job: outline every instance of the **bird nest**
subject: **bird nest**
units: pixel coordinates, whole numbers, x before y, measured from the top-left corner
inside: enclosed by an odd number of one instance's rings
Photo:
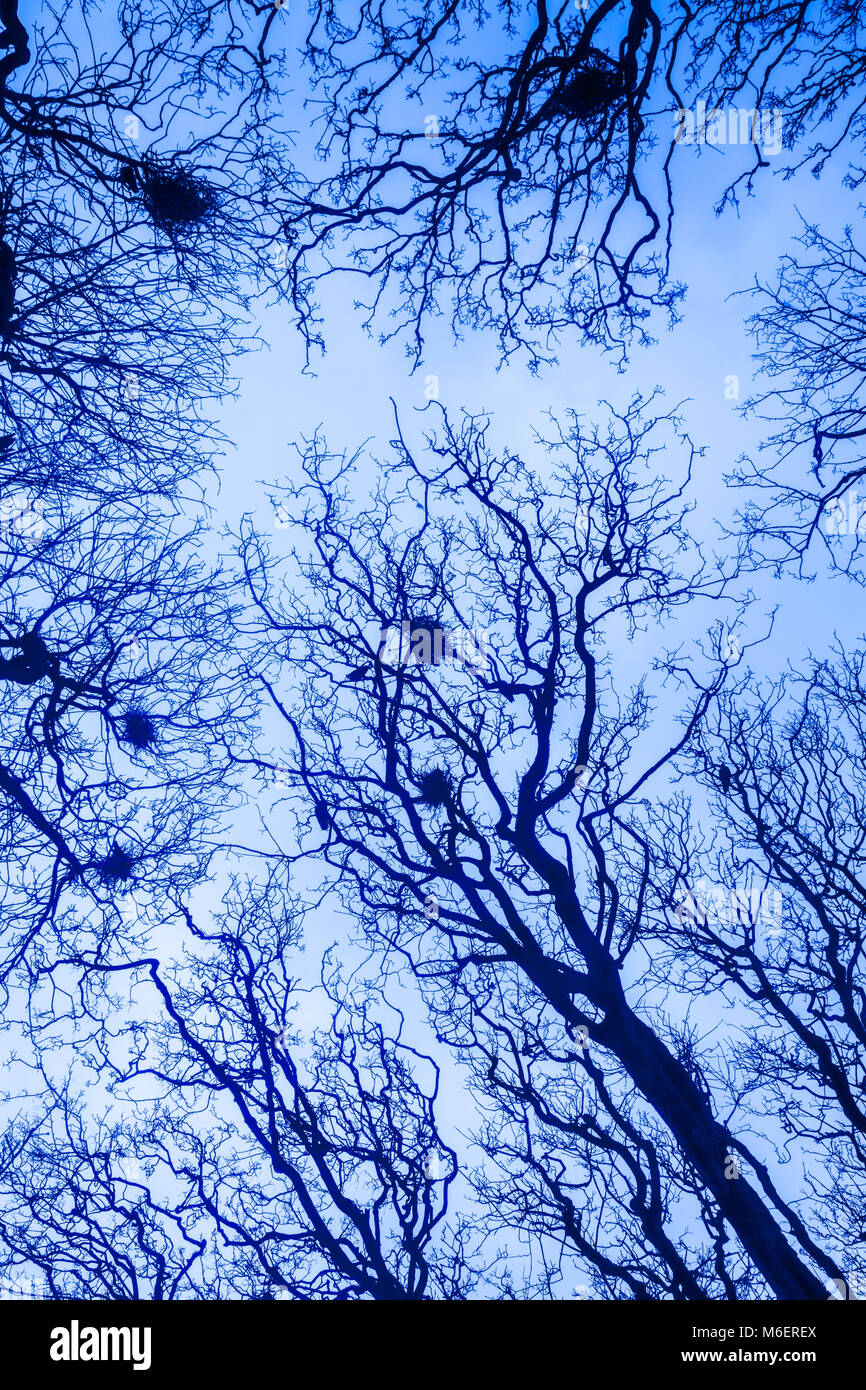
[[[408,620],[409,636],[411,651],[409,658],[414,664],[439,666],[443,661],[454,656],[454,647],[451,634],[441,624],[437,617],[430,615],[422,615],[417,618]]]
[[[450,776],[446,771],[440,768],[433,768],[422,775],[420,783],[421,800],[427,805],[433,808],[448,804],[452,794],[452,785]]]
[[[218,205],[218,192],[206,181],[179,165],[151,165],[144,174],[142,194],[143,203],[154,225],[164,231],[180,231],[192,229],[208,221]]]
[[[144,750],[152,746],[156,739],[156,732],[154,724],[150,716],[143,710],[136,708],[129,708],[122,717],[123,739],[139,750]]]
[[[548,109],[551,114],[558,114],[572,120],[585,121],[601,115],[618,99],[623,96],[626,86],[622,69],[605,55],[593,50],[586,62],[578,69],[573,69],[564,76],[558,88],[549,99]]]
[[[114,885],[131,880],[133,876],[134,859],[128,852],[115,843],[108,855],[98,863],[99,877],[105,885]]]

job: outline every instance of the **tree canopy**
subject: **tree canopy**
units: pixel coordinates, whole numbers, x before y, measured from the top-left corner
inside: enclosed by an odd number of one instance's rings
[[[404,348],[412,372],[439,317],[462,343],[491,330],[515,385],[576,347],[605,357],[612,380],[688,311],[678,227],[687,195],[730,217],[774,175],[862,180],[864,31],[859,6],[843,3],[558,4],[338,3],[52,6],[33,24],[0,0],[0,976],[8,1067],[0,1158],[0,1271],[60,1299],[434,1299],[813,1300],[865,1274],[864,643],[832,638],[782,669],[767,608],[816,580],[842,594],[861,582],[862,258],[854,231],[803,224],[772,278],[739,285],[757,358],[745,414],[759,447],[725,462],[738,510],[710,534],[699,511],[709,482],[700,419],[655,388],[550,413],[522,443],[475,401],[411,412],[391,378],[392,438],[347,440],[351,419],[293,438],[280,411],[267,428],[294,452],[261,483],[278,531],[253,502],[227,525],[218,508],[227,397],[266,324],[289,324],[307,373],[331,340],[329,285],[362,284],[345,321]],[[703,156],[725,143],[738,146],[715,186]]]

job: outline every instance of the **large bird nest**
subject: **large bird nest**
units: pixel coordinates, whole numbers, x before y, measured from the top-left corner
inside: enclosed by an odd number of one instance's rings
[[[449,774],[443,768],[432,768],[422,775],[419,783],[422,802],[433,809],[448,804],[452,796],[452,783]]]
[[[142,175],[142,201],[155,227],[167,232],[179,232],[195,229],[208,221],[218,206],[218,193],[208,182],[180,165],[152,163]]]
[[[115,842],[108,855],[98,862],[97,867],[101,881],[108,886],[114,886],[132,879],[135,861],[131,854]]]
[[[448,630],[442,626],[438,618],[430,615],[423,615],[416,618],[407,620],[409,625],[410,652],[406,654],[408,659],[419,665],[438,665],[455,655],[452,637]]]
[[[123,738],[136,749],[142,751],[152,746],[156,739],[156,730],[152,719],[144,710],[132,707],[123,714],[122,719]]]
[[[547,102],[548,114],[564,116],[568,120],[588,121],[600,116],[615,102],[624,95],[627,87],[621,66],[599,50],[592,49],[585,62],[578,68],[572,68],[562,75],[559,85]]]

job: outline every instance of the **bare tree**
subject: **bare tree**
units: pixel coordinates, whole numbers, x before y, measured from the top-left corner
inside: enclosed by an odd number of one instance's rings
[[[711,663],[706,685],[682,708],[682,728],[672,737],[648,736],[650,695],[640,676],[628,692],[613,681],[604,640],[615,627],[626,636],[663,622],[685,605],[722,597],[727,575],[699,557],[681,573],[690,446],[684,439],[686,482],[668,483],[657,473],[663,428],[638,401],[606,430],[577,421],[538,449],[564,456],[561,471],[536,480],[517,456],[490,451],[483,422],[447,423],[419,460],[398,432],[391,493],[381,490],[367,512],[349,506],[344,483],[349,461],[332,458],[318,438],[301,451],[306,483],[285,490],[308,539],[296,575],[281,587],[259,539],[245,535],[242,559],[265,639],[250,659],[289,730],[290,782],[307,797],[319,829],[315,846],[282,851],[289,863],[322,856],[369,938],[396,954],[428,990],[463,982],[465,994],[506,1012],[517,1035],[529,998],[558,1036],[557,1050],[571,1060],[577,1040],[586,1040],[614,1097],[629,1089],[658,1117],[709,1198],[752,1266],[778,1297],[812,1298],[823,1292],[812,1262],[828,1274],[839,1272],[773,1187],[727,1181],[727,1156],[745,1143],[729,1132],[715,1110],[711,1088],[669,1028],[646,1017],[624,982],[643,945],[654,866],[646,794],[690,739],[727,673],[723,658]],[[408,660],[386,660],[371,633],[418,611],[437,614],[441,628],[487,635],[490,651],[474,668],[425,661],[422,642]],[[276,632],[297,679],[287,691],[273,653]],[[367,663],[369,676],[346,684],[346,674]]]
[[[54,938],[61,952],[73,938],[82,954],[99,953],[109,935],[133,930],[134,902],[163,894],[167,881],[192,883],[210,855],[209,828],[232,797],[225,739],[239,728],[249,700],[236,672],[214,669],[212,653],[229,620],[230,606],[223,580],[197,558],[197,533],[185,537],[169,520],[140,506],[123,511],[106,504],[84,516],[78,509],[40,514],[42,535],[22,534],[13,526],[0,542],[4,598],[0,632],[0,788],[3,796],[0,853],[5,920],[3,971],[43,967]]]
[[[368,987],[346,991],[330,971],[324,993],[330,1013],[312,1033],[292,1016],[306,998],[290,973],[301,935],[277,876],[264,884],[239,884],[221,921],[203,930],[183,908],[171,920],[176,939],[155,957],[140,956],[126,963],[119,954],[83,964],[76,951],[52,970],[53,989],[68,968],[83,975],[61,1034],[76,1041],[75,1081],[92,1076],[111,1099],[110,1113],[74,1101],[68,1080],[55,1081],[58,1015],[48,1007],[21,1060],[33,1074],[17,1122],[6,1136],[0,1168],[0,1251],[7,1270],[42,1269],[55,1296],[98,1298],[263,1298],[411,1300],[466,1297],[483,1271],[468,1256],[463,1220],[448,1216],[456,1155],[438,1132],[433,1111],[440,1085],[437,1065],[400,1038],[399,1016]],[[93,1009],[93,978],[102,975],[106,992]],[[382,1014],[397,1023],[397,1037],[386,1034]]]
[[[0,133],[4,166],[0,182],[0,406],[19,472],[35,484],[46,479],[89,494],[101,485],[180,496],[214,444],[207,406],[228,391],[227,363],[245,340],[238,317],[246,301],[245,288],[266,285],[273,232],[265,188],[271,177],[271,156],[259,123],[268,97],[259,56],[240,43],[234,16],[124,4],[92,16],[89,7],[50,9],[27,31],[12,0],[3,6],[5,56],[0,67]]]
[[[315,0],[310,24],[265,1],[161,9],[125,3],[99,32],[87,6],[25,28],[13,0],[0,0],[0,405],[0,611],[2,988],[13,1045],[12,1120],[0,1154],[0,1263],[12,1277],[37,1272],[53,1296],[422,1299],[559,1295],[579,1270],[597,1294],[635,1299],[818,1298],[843,1269],[823,1234],[835,1194],[848,1247],[861,1239],[863,984],[859,913],[861,656],[842,656],[753,700],[732,672],[719,617],[749,602],[733,584],[745,565],[802,556],[831,501],[860,476],[859,253],[806,230],[815,261],[788,259],[754,324],[781,377],[755,408],[778,408],[779,470],[754,470],[784,521],[749,510],[740,560],[710,560],[687,530],[694,448],[675,415],[641,399],[590,426],[576,416],[537,439],[531,461],[492,449],[484,420],[443,420],[419,455],[397,427],[389,476],[366,511],[350,502],[350,461],[310,439],[280,496],[298,525],[289,565],[244,521],[237,583],[206,557],[203,475],[219,444],[207,404],[226,392],[251,290],[287,293],[308,346],[319,339],[315,282],[348,265],[370,286],[369,321],[391,310],[417,364],[428,316],[451,297],[456,327],[484,325],[537,368],[572,330],[623,355],[682,294],[671,273],[676,121],[688,99],[779,109],[794,160],[849,150],[857,183],[863,24],[850,4],[652,6],[641,0],[575,6],[346,8]],[[294,1022],[303,903],[343,905],[358,931],[321,977],[328,1015],[314,1031]],[[787,937],[768,952],[748,912],[720,925],[696,897],[695,872],[707,870],[737,894],[743,871],[784,896]],[[288,57],[308,62],[320,167],[306,179],[286,165]],[[752,1039],[715,1058],[693,1003],[710,986],[728,990]],[[443,1059],[477,1111],[461,1154],[442,1130]],[[287,794],[265,830],[250,801],[278,769]],[[782,469],[805,445],[817,488],[797,490]],[[767,164],[752,127],[753,166],[721,196],[733,201]],[[654,717],[662,682],[681,693],[677,724]],[[774,554],[792,504],[805,529]],[[770,1102],[779,1121],[755,1136],[753,1118]],[[779,1178],[791,1145],[802,1186]],[[696,807],[713,809],[715,833],[696,830]],[[628,655],[657,633],[656,662]]]
[[[649,341],[662,311],[673,319],[685,288],[677,281],[672,229],[691,144],[741,144],[745,165],[719,193],[719,208],[757,189],[757,178],[787,148],[786,173],[808,163],[816,173],[837,150],[854,183],[861,177],[863,120],[860,76],[866,63],[866,35],[859,6],[848,3],[760,5],[703,0],[692,5],[606,0],[584,4],[503,1],[492,7],[425,0],[412,7],[310,0],[310,22],[288,27],[315,81],[307,102],[318,137],[314,161],[299,152],[297,176],[279,207],[285,215],[286,290],[307,340],[318,341],[315,286],[342,269],[357,279],[366,323],[386,337],[403,336],[415,364],[423,355],[426,320],[437,311],[451,310],[456,331],[481,326],[497,335],[504,356],[525,351],[533,368],[555,357],[559,342],[573,334],[609,348],[622,360],[632,340]]]
[[[864,258],[848,231],[836,241],[813,226],[807,226],[799,237],[803,252],[783,258],[776,285],[756,285],[759,307],[750,322],[756,338],[762,378],[771,385],[747,403],[746,410],[770,429],[761,451],[774,456],[771,463],[764,456],[740,465],[732,477],[748,493],[741,529],[753,563],[770,563],[778,572],[791,563],[801,570],[809,552],[819,549],[829,564],[860,583],[863,529],[856,490],[863,478],[864,400]]]
[[[863,759],[866,701],[863,648],[847,651],[838,646],[830,657],[761,687],[747,674],[717,701],[690,750],[692,767],[711,792],[717,832],[701,840],[682,817],[667,826],[671,861],[683,881],[718,885],[715,894],[696,892],[692,910],[667,913],[674,957],[658,957],[662,970],[681,970],[692,988],[761,1003],[747,1041],[735,1046],[740,1055],[739,1086],[730,1099],[734,1113],[778,1116],[780,1142],[790,1153],[819,1156],[806,1166],[811,1228],[831,1230],[840,1261],[861,1278],[866,1211],[863,1201],[866,1119],[866,986],[864,982],[863,825]]]

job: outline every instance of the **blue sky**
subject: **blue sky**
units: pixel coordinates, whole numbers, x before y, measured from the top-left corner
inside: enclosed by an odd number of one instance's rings
[[[259,324],[267,347],[242,359],[239,399],[226,402],[220,423],[237,447],[224,458],[217,508],[220,518],[233,527],[242,511],[254,510],[266,530],[275,524],[265,490],[292,469],[291,443],[322,427],[331,448],[353,450],[369,437],[371,454],[384,458],[393,427],[392,396],[410,435],[419,439],[432,420],[422,415],[427,378],[437,376],[440,402],[450,410],[492,413],[494,439],[521,448],[527,465],[543,474],[546,461],[532,441],[533,427],[543,428],[545,412],[574,409],[592,416],[601,398],[621,405],[637,390],[646,394],[660,384],[670,405],[683,401],[683,417],[694,442],[707,450],[697,465],[695,532],[708,540],[743,500],[722,481],[742,453],[758,449],[761,425],[743,418],[739,407],[755,386],[752,340],[743,323],[755,301],[732,293],[774,278],[779,257],[793,248],[801,216],[834,235],[862,218],[858,197],[841,187],[839,167],[829,164],[820,182],[803,173],[788,182],[776,174],[787,156],[772,159],[757,181],[758,195],[716,218],[713,207],[727,180],[744,168],[747,151],[679,147],[674,170],[676,213],[672,274],[688,286],[680,324],[669,330],[659,316],[656,347],[635,348],[623,373],[599,349],[564,340],[557,364],[534,377],[517,358],[500,369],[497,345],[490,334],[468,332],[455,344],[445,315],[429,323],[424,363],[412,374],[399,340],[381,345],[362,328],[362,314],[352,306],[357,283],[349,276],[328,281],[322,299],[327,351],[313,362],[314,375],[303,373],[304,348],[283,307],[264,309]],[[797,603],[781,603],[769,667],[828,641],[827,605],[833,603],[833,623],[845,632],[847,613],[839,598],[840,579],[829,578],[811,586],[796,584]],[[760,612],[779,604],[792,583],[762,576],[759,591]],[[367,497],[376,466],[371,457],[356,473],[359,501]],[[731,375],[738,377],[740,401],[725,398]],[[653,635],[647,635],[647,651],[655,651]],[[849,610],[857,625],[857,602]]]

